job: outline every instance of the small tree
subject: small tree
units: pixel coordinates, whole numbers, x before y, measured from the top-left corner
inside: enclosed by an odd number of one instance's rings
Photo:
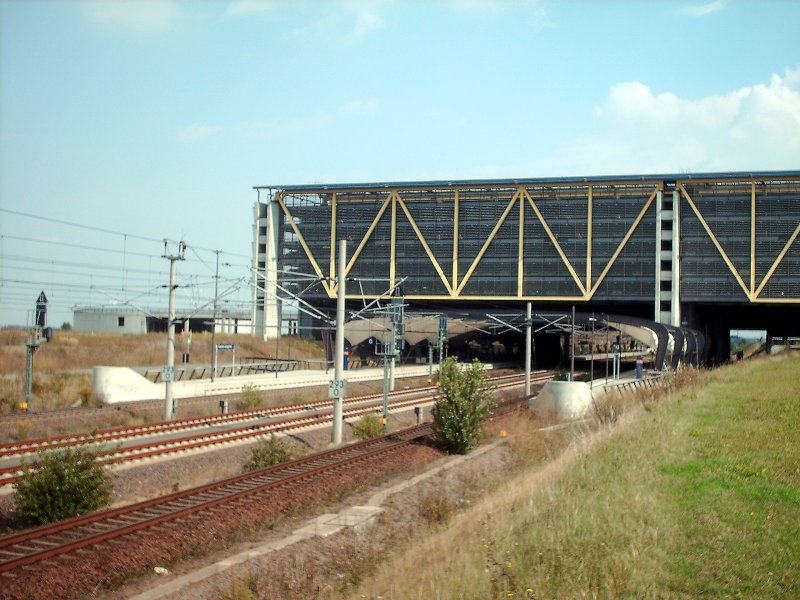
[[[492,394],[486,382],[486,375],[482,364],[475,359],[468,368],[462,370],[455,358],[451,357],[444,362],[438,376],[440,395],[432,410],[434,430],[445,449],[450,453],[464,454],[478,445],[482,439],[484,425],[489,416],[494,405]]]
[[[294,456],[294,454],[285,441],[278,438],[272,433],[269,438],[262,441],[251,450],[251,457],[244,465],[242,471],[246,472],[268,467],[277,464],[291,460]]]
[[[44,524],[90,512],[109,505],[112,498],[112,481],[102,465],[96,461],[97,452],[84,447],[76,447],[39,453],[36,467],[23,463],[23,475],[14,485],[14,497],[21,519],[32,524]]]

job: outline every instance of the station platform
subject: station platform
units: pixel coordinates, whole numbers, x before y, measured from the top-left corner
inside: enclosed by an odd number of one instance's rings
[[[327,370],[299,370],[256,374],[222,378],[212,381],[205,379],[172,382],[173,397],[178,399],[192,397],[239,393],[246,387],[261,390],[327,386],[334,377],[334,369]],[[165,383],[153,383],[132,369],[124,367],[94,367],[93,372],[93,393],[109,404],[141,400],[155,400],[164,398]],[[343,371],[343,379],[349,382],[383,380],[383,367],[366,367],[357,369]],[[395,378],[429,376],[429,365],[399,365],[395,367]],[[490,370],[501,366],[489,363],[484,366]],[[435,363],[434,372],[439,368]]]

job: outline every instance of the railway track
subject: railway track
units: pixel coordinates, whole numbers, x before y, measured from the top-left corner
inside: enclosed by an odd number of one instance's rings
[[[50,410],[12,413],[0,416],[0,420],[10,423],[22,420],[29,421],[43,419],[74,418],[79,416],[83,418],[121,411],[127,411],[138,414],[154,411],[160,414],[163,410],[164,400],[133,400],[97,407],[77,407],[54,409]],[[179,401],[182,406],[186,406],[215,404],[220,401],[234,402],[240,398],[240,392],[234,392],[182,398]],[[355,383],[372,383],[379,382],[378,379],[373,381],[364,381]],[[487,370],[488,373],[494,370],[506,370],[503,368]],[[265,389],[263,393],[269,393]]]
[[[344,469],[358,469],[363,464],[399,452],[415,440],[430,435],[432,428],[430,424],[422,424],[393,434],[313,455],[154,499],[78,517],[0,537],[0,578],[13,577],[20,569],[44,561],[55,560],[115,540],[123,540],[114,546],[114,553],[125,552],[124,539],[146,530],[156,531],[191,516],[201,513],[210,515],[224,507],[242,501],[255,502],[261,495],[279,493],[316,480],[332,477]],[[516,410],[523,402],[517,401],[504,404],[495,411],[496,415]]]
[[[243,498],[275,490],[300,481],[325,475],[334,470],[394,451],[415,439],[429,434],[431,429],[427,424],[395,434],[307,457],[262,470],[240,475],[185,491],[131,505],[71,519],[0,538],[0,573],[6,573],[21,567],[134,533],[143,529],[161,525],[200,511],[209,511],[225,503],[231,503]]]
[[[39,451],[92,443],[99,446],[98,461],[107,464],[116,464],[207,448],[224,444],[245,442],[277,432],[298,430],[329,425],[332,415],[329,399],[312,402],[230,414],[98,431],[93,434],[87,433],[0,445],[0,458],[21,457]],[[390,396],[390,412],[432,404],[437,395],[435,386],[426,386],[414,390],[393,392]],[[382,394],[366,394],[346,399],[344,418],[351,419],[373,412],[382,407]],[[22,475],[21,464],[0,468],[0,487],[10,485]],[[106,448],[110,444],[116,444],[149,436],[182,433],[187,435],[116,448]],[[518,374],[491,378],[488,382],[498,389],[519,386],[523,380]],[[552,377],[551,372],[538,372],[532,378],[532,382],[540,383]],[[194,428],[228,427],[224,430],[199,433],[191,433]],[[241,424],[259,420],[254,424]]]

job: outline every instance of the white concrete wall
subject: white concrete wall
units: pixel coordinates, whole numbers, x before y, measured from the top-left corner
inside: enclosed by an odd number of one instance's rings
[[[76,309],[73,313],[73,329],[80,332],[93,333],[143,334],[147,332],[145,313],[129,311],[116,311],[112,309]]]

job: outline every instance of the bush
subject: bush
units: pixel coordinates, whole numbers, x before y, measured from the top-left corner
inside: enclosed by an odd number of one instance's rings
[[[27,464],[23,464],[23,475],[14,485],[14,497],[21,520],[33,524],[44,524],[90,512],[111,504],[112,481],[102,465],[96,462],[97,452],[80,447],[38,453],[38,465],[34,468]]]
[[[244,386],[240,394],[240,397],[235,406],[237,410],[252,410],[259,407],[262,402],[262,396],[260,391],[256,389],[253,384],[249,384]]]
[[[285,441],[278,438],[272,433],[269,438],[264,440],[251,450],[251,458],[244,464],[242,471],[246,472],[263,468],[291,460],[294,456],[294,454]]]
[[[361,440],[376,438],[385,434],[385,425],[381,423],[381,419],[374,413],[366,413],[353,426],[353,435]]]
[[[432,410],[434,431],[445,449],[450,453],[464,454],[478,445],[482,439],[484,425],[494,405],[492,394],[486,382],[486,375],[482,364],[475,359],[467,369],[461,370],[456,359],[451,357],[444,362],[438,376],[438,384],[440,388],[440,395]]]

